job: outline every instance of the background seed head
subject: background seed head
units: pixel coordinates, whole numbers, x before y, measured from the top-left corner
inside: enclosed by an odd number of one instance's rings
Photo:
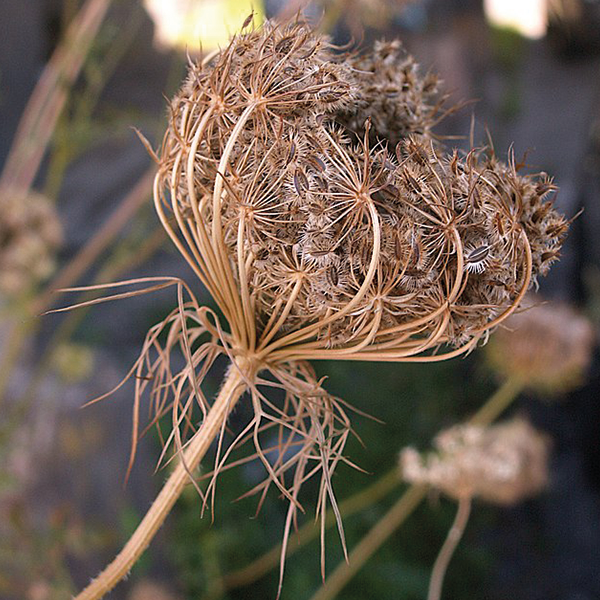
[[[494,504],[511,505],[538,493],[546,486],[548,478],[548,440],[523,419],[517,419],[486,428],[469,425],[455,426],[440,433],[434,440],[435,451],[423,456],[411,447],[401,451],[400,462],[403,478],[411,483],[428,484],[456,499],[479,497]]]
[[[486,349],[486,357],[488,364],[503,378],[516,377],[525,383],[529,389],[548,395],[564,393],[580,385],[591,362],[593,350],[596,340],[594,329],[590,321],[566,304],[555,302],[543,303],[531,295],[524,303],[524,310],[511,316],[506,322],[504,327],[499,329]]]
[[[12,190],[0,190],[0,288],[0,294],[7,299],[13,299],[24,293],[30,292],[36,285],[51,274],[55,265],[55,255],[62,241],[62,231],[59,219],[53,203],[47,197],[31,191],[24,193]]]

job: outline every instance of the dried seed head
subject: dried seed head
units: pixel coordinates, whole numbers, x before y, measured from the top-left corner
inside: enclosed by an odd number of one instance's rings
[[[33,192],[22,193],[11,190],[0,190],[0,274],[0,295],[10,299],[32,291],[35,286],[51,274],[55,265],[55,255],[62,239],[62,229],[53,203],[43,195]]]
[[[506,327],[502,327],[495,333],[486,349],[486,358],[489,365],[503,378],[516,377],[523,381],[530,389],[543,394],[557,394],[564,393],[581,384],[590,363],[595,342],[594,328],[589,320],[576,312],[568,305],[552,302],[540,304],[540,300],[530,296],[524,304],[526,310],[513,315],[506,322]]]
[[[430,135],[435,111],[435,87],[430,77],[423,78],[397,42],[378,43],[370,55],[352,56],[336,53],[327,40],[300,22],[279,26],[267,22],[263,28],[235,37],[227,48],[202,63],[192,64],[186,83],[172,102],[170,124],[164,140],[156,189],[156,206],[176,243],[219,304],[242,348],[300,358],[344,357],[377,360],[401,360],[447,344],[465,351],[516,307],[534,277],[545,272],[557,254],[567,225],[544,198],[553,187],[545,176],[525,176],[482,151],[446,156]],[[170,228],[166,206],[176,214],[177,230]]]
[[[231,446],[252,438],[257,455],[268,472],[268,481],[254,489],[261,494],[274,484],[290,502],[286,531],[295,522],[300,484],[316,473],[315,456],[322,464],[319,511],[323,515],[326,500],[332,500],[331,476],[350,430],[341,404],[324,392],[305,359],[400,360],[440,360],[469,350],[517,307],[535,275],[544,271],[559,249],[566,225],[544,199],[548,186],[535,176],[526,177],[482,151],[447,157],[430,133],[436,113],[435,79],[420,76],[414,62],[403,54],[397,43],[380,43],[372,54],[361,57],[343,55],[301,21],[278,25],[268,22],[262,28],[236,36],[228,47],[190,66],[188,77],[171,104],[169,124],[160,153],[160,166],[155,183],[155,206],[171,238],[215,300],[229,327],[221,327],[215,314],[191,299],[149,333],[147,348],[154,348],[162,331],[171,326],[165,348],[158,348],[159,358],[138,363],[152,365],[154,404],[161,407],[173,381],[178,381],[173,402],[182,431],[176,441],[188,439],[193,403],[185,399],[189,390],[205,412],[207,402],[198,387],[218,355],[225,354],[249,370],[254,417]],[[258,434],[268,434],[277,424],[279,448],[274,465]],[[286,393],[283,408],[273,405],[259,389],[270,384]],[[186,350],[186,367],[173,375],[169,355],[178,348]],[[291,461],[282,457],[300,442],[301,448]],[[230,454],[228,449],[214,471],[215,478]],[[138,397],[149,383],[140,378]]]
[[[459,425],[442,432],[434,440],[435,451],[423,456],[412,448],[405,448],[400,455],[400,462],[403,478],[409,482],[430,485],[456,499],[470,498],[477,496],[489,502],[505,505],[514,504],[541,491],[547,484],[548,441],[525,420],[517,419],[512,421],[485,428],[471,425]]]
[[[412,57],[405,52],[399,40],[376,42],[372,53],[348,58],[354,69],[359,91],[352,110],[341,111],[338,120],[354,131],[361,131],[366,120],[372,120],[374,139],[386,139],[392,147],[408,135],[412,134],[429,136],[438,115],[439,101],[437,97],[438,85],[437,77],[432,74],[423,77],[419,72],[419,67]]]

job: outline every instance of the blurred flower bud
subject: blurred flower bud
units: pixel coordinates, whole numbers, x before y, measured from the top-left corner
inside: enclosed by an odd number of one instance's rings
[[[529,389],[546,394],[557,394],[566,392],[581,384],[590,362],[595,341],[594,330],[590,321],[567,305],[551,302],[539,305],[534,305],[534,300],[531,296],[525,303],[526,310],[512,315],[491,339],[486,348],[486,358],[488,363],[503,379],[515,377],[523,381]]]
[[[431,485],[455,499],[470,498],[476,496],[494,504],[511,505],[536,494],[546,486],[547,478],[548,441],[525,420],[516,419],[511,421],[486,428],[472,425],[458,425],[440,433],[434,440],[435,451],[422,456],[413,448],[405,448],[400,455],[400,462],[403,478],[411,483]]]

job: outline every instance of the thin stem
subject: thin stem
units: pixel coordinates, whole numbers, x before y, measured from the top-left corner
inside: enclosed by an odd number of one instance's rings
[[[524,385],[521,379],[513,377],[506,380],[498,389],[474,415],[470,418],[470,424],[484,426],[488,425],[498,418],[503,411],[507,408],[523,389]]]
[[[25,109],[0,178],[0,187],[14,187],[27,190],[32,184],[57,122],[68,97],[69,90],[79,74],[95,37],[112,0],[88,0],[73,20],[67,31],[64,39],[54,52],[32,94]]]
[[[323,585],[310,600],[331,600],[348,583],[366,562],[414,510],[425,497],[429,486],[422,485],[412,485],[384,516],[366,535],[350,554],[348,562],[340,563]],[[504,382],[500,388],[488,399],[484,405],[469,421],[473,424],[484,426],[488,425],[493,421],[504,411],[523,389],[523,385],[520,380],[513,378]]]
[[[146,201],[151,192],[152,176],[152,167],[138,182],[105,223],[75,256],[70,262],[66,264],[35,298],[25,305],[25,317],[11,324],[10,332],[4,337],[0,357],[0,404],[2,403],[7,386],[23,346],[31,332],[38,326],[38,320],[34,317],[47,309],[56,300],[61,289],[70,287],[79,279],[110,244]]]
[[[221,593],[217,597],[213,594],[208,597],[213,599],[221,596],[225,591],[245,586],[260,578],[278,565],[281,557],[282,544],[279,544],[243,568],[225,575],[222,580]],[[369,487],[346,499],[339,504],[339,510],[343,517],[347,518],[376,503],[398,485],[398,475],[397,468],[393,468]],[[309,522],[299,529],[293,540],[289,545],[285,556],[289,556],[320,535],[320,528],[313,522]],[[325,527],[329,528],[337,523],[333,511],[329,508],[325,520]]]
[[[367,561],[374,553],[406,519],[426,496],[428,488],[426,485],[413,486],[409,488],[393,506],[363,538],[350,554],[348,563],[342,562],[327,579],[324,584],[310,600],[329,600],[336,597],[354,575]]]
[[[441,600],[441,595],[443,582],[446,571],[453,554],[465,530],[469,517],[471,509],[471,498],[467,496],[459,499],[458,508],[454,521],[446,539],[434,564],[430,580],[430,585],[427,600]]]
[[[35,322],[28,314],[27,317],[20,319],[16,322],[9,323],[9,331],[4,335],[2,352],[0,355],[0,406],[2,405],[9,382],[14,373],[14,369],[20,356],[29,334],[34,328]]]
[[[153,165],[138,181],[134,187],[127,195],[102,226],[69,263],[64,266],[35,301],[32,312],[37,313],[42,312],[48,308],[57,291],[72,286],[87,270],[131,220],[138,211],[147,201],[151,195],[155,169]]]
[[[243,372],[243,368],[232,366],[219,393],[199,430],[188,444],[176,466],[138,527],[121,551],[99,576],[94,579],[74,600],[96,600],[103,597],[108,592],[127,574],[148,546],[182,492],[185,486],[190,480],[190,473],[194,471],[212,443],[221,430],[225,421],[246,387],[245,378],[249,374]]]
[[[57,347],[69,340],[75,330],[87,314],[88,309],[84,308],[72,313],[53,331],[37,363],[31,378],[23,393],[14,404],[13,410],[3,418],[3,422],[0,428],[0,445],[5,432],[16,430],[16,425],[25,415],[35,400],[40,386],[51,368],[54,351]],[[149,238],[124,260],[116,261],[113,257],[108,260],[106,265],[99,272],[95,279],[95,283],[116,280],[125,272],[129,271],[142,264],[156,252],[166,239],[163,229],[157,229]],[[87,292],[79,297],[74,303],[78,303],[93,299],[95,295],[91,292]],[[0,404],[2,397],[2,375],[0,369]],[[7,347],[12,350],[13,345],[9,343]]]

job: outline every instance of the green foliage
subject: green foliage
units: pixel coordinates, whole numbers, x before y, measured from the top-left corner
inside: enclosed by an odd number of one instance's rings
[[[356,435],[347,443],[345,455],[368,473],[362,473],[343,465],[335,472],[334,485],[338,499],[342,500],[364,489],[395,466],[399,450],[409,444],[428,448],[431,439],[441,428],[459,421],[478,407],[494,389],[475,371],[472,359],[425,365],[360,363],[331,362],[316,365],[319,374],[329,374],[326,389],[386,424],[355,414],[352,419]],[[247,564],[280,542],[287,505],[271,490],[257,518],[253,519],[255,500],[232,501],[260,480],[259,467],[250,463],[226,473],[219,479],[214,524],[209,513],[200,518],[201,501],[193,489],[188,490],[182,502],[176,506],[167,554],[171,559],[185,598],[219,597],[215,583],[224,574]],[[345,600],[397,597],[403,600],[422,600],[426,595],[431,568],[454,517],[457,505],[445,499],[431,498],[388,541],[339,596]],[[447,596],[460,600],[472,599],[487,577],[492,558],[481,553],[474,541],[481,527],[494,513],[493,509],[476,504],[465,538],[452,561],[445,585]],[[282,598],[309,599],[321,581],[319,541],[315,540],[287,560]],[[343,521],[349,547],[353,548],[380,518],[402,492],[401,483],[390,497]],[[244,588],[229,591],[222,597],[230,600],[275,597],[278,575],[276,568],[269,575]],[[335,529],[327,531],[326,562],[328,574],[344,558]],[[306,500],[307,513],[300,525],[313,518],[313,506]],[[308,485],[314,503],[315,487]],[[295,543],[293,533],[289,545]]]

